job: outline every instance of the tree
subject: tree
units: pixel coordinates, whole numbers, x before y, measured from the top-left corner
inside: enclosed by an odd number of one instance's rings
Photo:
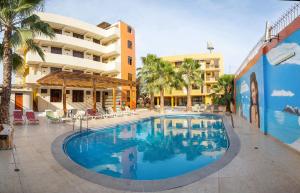
[[[229,110],[230,112],[230,104],[233,100],[234,80],[234,75],[229,74],[225,74],[218,79],[218,83],[217,84],[212,86],[212,90],[214,91],[213,96],[213,103],[216,104],[225,105],[228,112]]]
[[[202,77],[203,71],[202,72],[200,63],[190,58],[186,58],[183,62],[178,71],[179,78],[181,85],[182,85],[186,88],[187,92],[187,111],[191,111],[192,109],[192,103],[191,96],[192,86],[195,85],[199,87],[202,86],[203,81]]]
[[[37,52],[44,60],[43,50],[39,46],[35,44],[33,40],[36,35],[44,35],[50,37],[54,37],[54,33],[50,26],[46,23],[40,20],[40,19],[34,12],[38,10],[43,5],[44,1],[42,0],[0,0],[0,28],[3,33],[3,40],[1,46],[2,57],[1,59],[3,63],[3,81],[1,102],[0,109],[1,110],[0,123],[9,123],[9,110],[11,91],[11,82],[13,66],[16,69],[24,64],[23,59],[17,52],[21,52],[24,56],[29,51]]]
[[[176,80],[176,74],[173,68],[172,64],[166,61],[159,59],[158,63],[154,66],[154,69],[153,73],[155,74],[154,79],[155,77],[154,87],[159,90],[160,96],[160,113],[164,113],[164,94],[165,90],[171,90],[173,85]]]

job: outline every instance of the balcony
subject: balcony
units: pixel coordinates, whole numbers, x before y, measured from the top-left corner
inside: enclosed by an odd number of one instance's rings
[[[206,78],[205,82],[208,83],[216,83],[217,81],[218,80],[214,77],[206,77]]]
[[[54,54],[46,52],[45,55],[45,61],[47,62],[43,62],[41,58],[36,54],[28,53],[26,57],[26,60],[27,64],[41,64],[50,66],[65,67],[94,71],[113,72],[120,72],[120,60],[118,60],[108,63],[103,63],[83,58],[79,58],[67,55]]]
[[[99,55],[103,55],[103,54],[107,55],[120,53],[121,48],[120,47],[120,43],[114,43],[110,45],[106,46],[101,45],[87,40],[77,38],[70,36],[60,34],[56,34],[55,38],[51,39],[44,36],[39,36],[35,38],[37,42],[42,43],[47,43],[51,45],[59,46],[64,47],[62,46],[70,47],[70,48],[82,50],[94,53],[96,53]]]

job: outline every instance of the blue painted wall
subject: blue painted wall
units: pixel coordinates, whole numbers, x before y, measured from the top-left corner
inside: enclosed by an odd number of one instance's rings
[[[300,150],[300,30],[297,30],[264,55],[261,56],[255,65],[250,68],[240,79],[236,80],[236,113],[249,121],[250,110],[250,76],[253,71],[255,73],[258,83],[259,101],[260,123],[260,130],[273,136],[283,142],[299,150]],[[283,62],[283,58],[289,58]],[[278,65],[278,61],[281,61]]]

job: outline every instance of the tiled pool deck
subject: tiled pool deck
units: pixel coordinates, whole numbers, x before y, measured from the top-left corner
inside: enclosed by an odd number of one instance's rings
[[[249,127],[248,123],[235,117],[235,131],[239,137],[241,142],[241,148],[239,153],[230,163],[220,170],[206,177],[201,180],[186,186],[165,191],[164,192],[194,192],[201,193],[203,192],[212,193],[296,193],[300,192],[300,154],[288,148],[284,145],[270,137],[264,135],[256,130]],[[51,152],[51,145],[56,137],[72,130],[72,124],[48,124],[45,119],[40,118],[40,125],[16,126],[15,131],[15,143],[16,147],[15,156],[17,167],[21,170],[18,172],[14,172],[15,166],[12,151],[0,151],[0,193],[94,193],[99,192],[103,193],[124,192],[108,188],[92,183],[77,176],[64,169],[54,158]],[[99,125],[103,126],[125,121],[147,117],[156,113],[145,112],[135,116],[93,121],[89,122],[89,126],[94,126]]]

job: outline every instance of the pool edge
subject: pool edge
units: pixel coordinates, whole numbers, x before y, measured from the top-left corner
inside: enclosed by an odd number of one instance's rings
[[[170,178],[157,180],[133,180],[117,178],[97,173],[84,168],[79,165],[71,160],[65,153],[62,147],[65,139],[69,136],[79,131],[73,131],[67,132],[57,137],[53,142],[51,146],[51,150],[54,157],[59,164],[64,168],[73,174],[77,175],[77,176],[86,180],[105,187],[126,191],[141,191],[150,192],[167,190],[176,188],[184,186],[193,183],[202,179],[216,172],[224,167],[231,162],[234,158],[240,151],[240,141],[237,135],[225,115],[218,115],[222,117],[223,122],[228,138],[229,142],[229,146],[227,150],[222,157],[218,160],[202,168],[193,171],[186,174]],[[116,125],[131,122],[135,122],[133,121],[125,121],[114,125]],[[136,120],[137,121],[144,119],[145,118],[143,118]],[[150,116],[146,118],[150,118],[154,116]],[[218,114],[210,114],[212,115],[216,115]]]

